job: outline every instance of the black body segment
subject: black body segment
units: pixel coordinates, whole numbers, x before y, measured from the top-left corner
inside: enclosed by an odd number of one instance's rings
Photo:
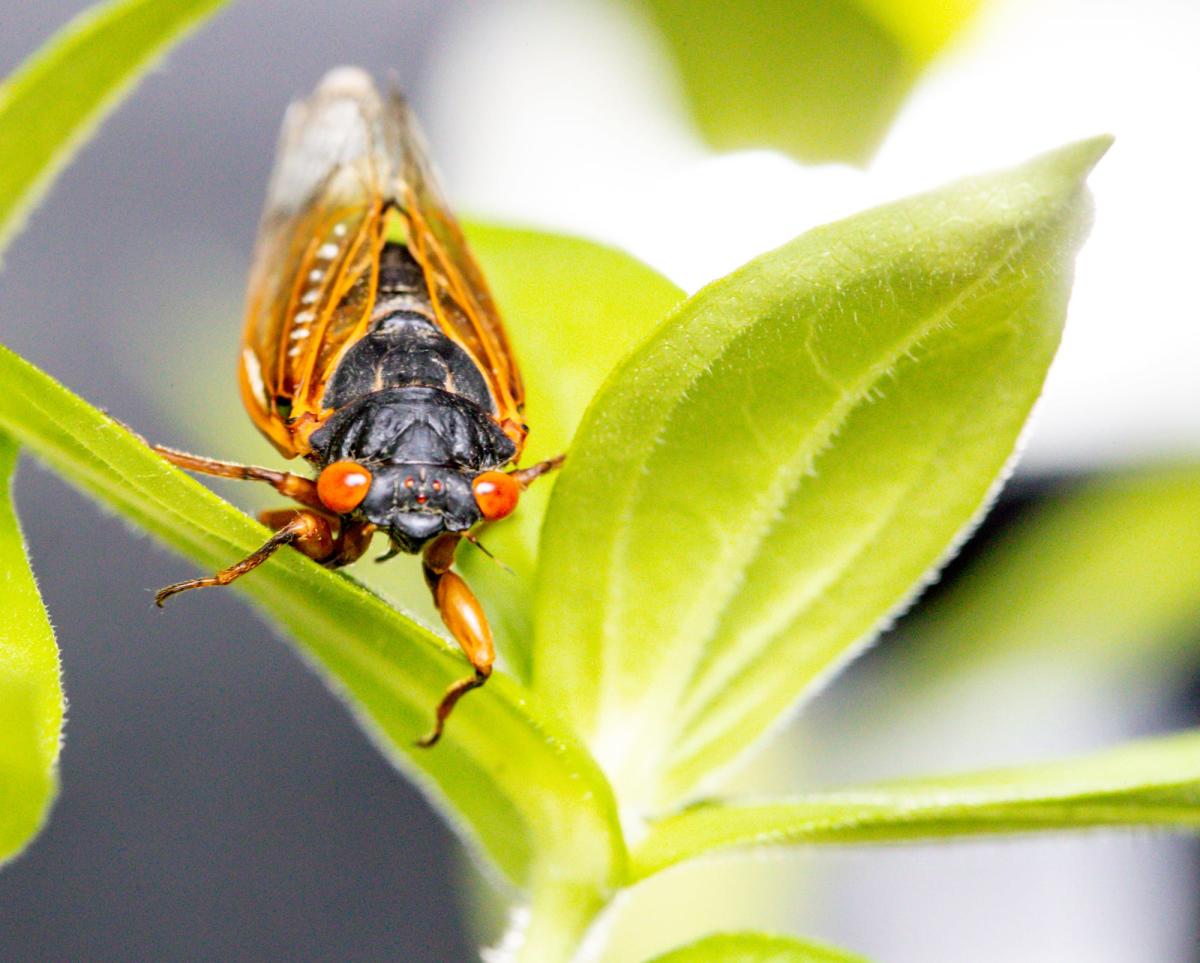
[[[511,459],[516,448],[484,410],[465,397],[435,387],[415,386],[375,390],[342,407],[310,436],[314,452],[323,464],[347,458],[369,467],[390,464],[431,464],[454,468],[474,469],[475,473],[500,467]]]
[[[404,246],[392,243],[383,248],[377,301],[367,333],[344,353],[325,390],[323,407],[334,412],[310,437],[311,459],[322,466],[339,461],[354,461],[371,471],[371,487],[355,514],[389,533],[396,548],[414,553],[439,533],[465,531],[482,518],[470,484],[481,472],[498,469],[516,457],[516,446],[496,422],[496,403],[475,360],[437,327],[420,268]]]
[[[373,325],[369,333],[351,347],[338,365],[328,385],[323,400],[324,407],[336,411],[367,395],[384,389],[420,386],[436,388],[460,397],[487,413],[494,413],[494,404],[484,379],[468,354],[418,313],[403,311],[381,317]]]

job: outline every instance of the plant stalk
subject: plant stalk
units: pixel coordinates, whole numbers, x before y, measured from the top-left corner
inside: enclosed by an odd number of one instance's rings
[[[603,896],[590,887],[560,880],[547,880],[532,887],[530,902],[514,913],[509,932],[505,934],[499,946],[484,955],[488,963],[583,963],[581,953],[589,930],[608,903]]]

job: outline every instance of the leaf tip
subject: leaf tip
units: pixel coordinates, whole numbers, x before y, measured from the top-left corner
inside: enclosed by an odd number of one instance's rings
[[[1067,144],[1044,154],[1035,161],[1049,164],[1060,171],[1079,180],[1085,179],[1114,143],[1114,136],[1107,133]]]

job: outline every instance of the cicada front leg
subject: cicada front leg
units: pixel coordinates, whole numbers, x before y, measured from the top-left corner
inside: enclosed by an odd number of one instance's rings
[[[334,539],[329,520],[313,512],[289,510],[290,518],[258,549],[245,558],[212,576],[191,579],[172,584],[158,591],[155,597],[156,606],[162,607],[167,599],[181,592],[195,589],[227,585],[258,567],[284,546],[293,545],[311,557],[320,559],[331,554],[334,546]]]
[[[227,585],[257,568],[282,547],[291,546],[314,560],[331,567],[350,564],[365,552],[375,528],[367,523],[347,523],[335,534],[332,522],[325,514],[303,509],[277,509],[260,512],[260,522],[277,530],[261,547],[242,560],[212,576],[191,579],[170,585],[156,592],[155,602],[161,608],[167,599],[181,592],[194,589]]]
[[[266,527],[280,531],[300,516],[310,515],[326,521],[327,530],[331,533],[331,542],[327,543],[321,535],[310,540],[298,539],[292,546],[314,560],[329,568],[336,568],[351,564],[359,559],[368,549],[376,529],[370,522],[340,520],[326,510],[314,511],[290,508],[264,510],[258,514],[258,520]],[[337,524],[336,534],[332,527]]]
[[[509,473],[517,482],[523,492],[539,477],[559,468],[565,460],[566,454],[564,453],[522,469],[515,469]]]
[[[434,729],[416,744],[426,749],[435,745],[442,735],[446,721],[458,701],[468,692],[483,685],[491,675],[495,655],[493,635],[482,606],[462,578],[450,570],[461,535],[457,533],[445,533],[426,545],[422,558],[425,577],[444,623],[459,644],[475,671],[472,675],[452,683],[446,690],[436,709]]]
[[[422,556],[425,577],[442,620],[457,641],[474,669],[474,674],[452,683],[445,692],[437,708],[434,729],[416,744],[429,748],[440,739],[447,719],[458,701],[468,692],[483,685],[491,675],[495,655],[493,634],[482,606],[463,579],[451,570],[459,542],[464,538],[479,544],[471,534],[445,533],[426,545]],[[539,477],[559,468],[566,456],[560,455],[523,469],[516,469],[507,473],[487,472],[476,478],[475,493],[486,523],[507,516],[515,507],[520,494]]]

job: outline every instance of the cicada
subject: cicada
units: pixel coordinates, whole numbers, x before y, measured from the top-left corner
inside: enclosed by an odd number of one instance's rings
[[[562,457],[518,469],[528,428],[522,418],[524,391],[516,360],[493,298],[435,179],[416,120],[399,91],[383,97],[367,74],[354,67],[330,71],[309,99],[291,105],[285,117],[251,269],[239,366],[240,393],[253,421],[283,455],[308,461],[316,477],[221,461],[155,446],[166,459],[193,472],[266,482],[300,506],[264,512],[259,518],[275,532],[258,551],[213,576],[180,582],[158,591],[157,604],[184,590],[230,584],[288,545],[330,568],[360,559],[377,532],[391,540],[389,554],[420,554],[425,577],[443,621],[471,663],[472,673],[449,686],[435,711],[435,726],[418,744],[433,746],[459,697],[488,680],[494,661],[493,636],[482,607],[462,578],[452,570],[457,549],[477,525],[510,515],[527,485],[559,464]]]

